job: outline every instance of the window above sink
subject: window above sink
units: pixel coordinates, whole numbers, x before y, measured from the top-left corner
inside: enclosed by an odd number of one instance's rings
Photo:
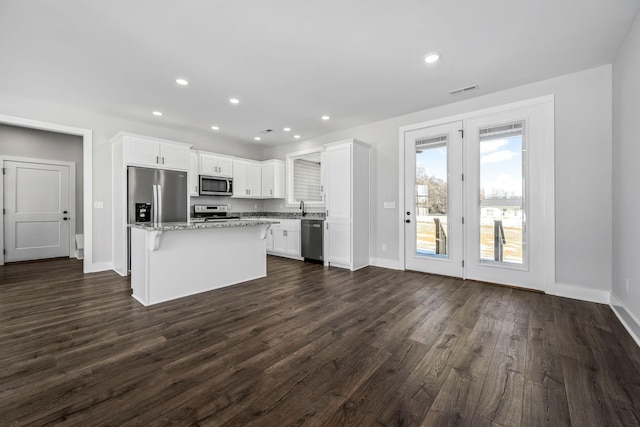
[[[298,207],[302,200],[307,207],[324,207],[323,174],[322,160],[324,150],[322,147],[308,150],[286,154],[287,207]]]

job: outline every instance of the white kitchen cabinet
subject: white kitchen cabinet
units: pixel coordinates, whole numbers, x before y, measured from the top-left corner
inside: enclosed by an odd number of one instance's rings
[[[280,160],[268,160],[263,162],[262,163],[262,189],[261,193],[263,199],[276,198],[284,198],[284,187],[285,181],[284,162]]]
[[[259,162],[240,160],[234,160],[233,165],[233,197],[240,198],[261,198],[261,166]]]
[[[354,139],[347,140],[325,145],[326,150],[324,158],[325,167],[324,176],[324,183],[326,195],[325,247],[325,263],[330,266],[335,266],[355,270],[369,265],[370,181],[370,146]]]
[[[234,162],[232,158],[206,153],[200,153],[199,158],[199,173],[203,175],[221,177],[233,177],[233,166]]]
[[[189,181],[189,196],[199,196],[199,158],[197,153],[191,151],[190,156]]]
[[[122,133],[119,137],[122,141],[123,147],[123,158],[125,163],[129,165],[143,166],[175,170],[189,170],[189,161],[190,145],[176,142],[164,141],[154,138]]]
[[[302,260],[300,250],[300,220],[290,219],[277,219],[280,224],[273,224],[270,229],[267,235],[267,251],[269,254],[287,257]],[[266,218],[270,219],[274,218]]]

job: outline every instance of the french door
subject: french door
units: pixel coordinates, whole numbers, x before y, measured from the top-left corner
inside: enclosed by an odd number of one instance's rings
[[[545,178],[545,172],[553,173],[553,168],[545,167],[545,114],[542,104],[471,118],[460,121],[405,132],[405,268],[409,269],[540,290],[544,290],[545,274],[549,267],[545,265],[545,249],[546,223],[552,220],[553,212],[545,212],[545,191],[554,191]]]

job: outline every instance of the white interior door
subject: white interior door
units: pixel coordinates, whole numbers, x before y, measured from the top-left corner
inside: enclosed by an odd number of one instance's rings
[[[459,277],[463,277],[462,176],[462,123],[460,121],[416,130],[405,133],[405,268],[414,270]]]
[[[545,261],[544,256],[545,216],[544,175],[543,107],[538,105],[503,113],[472,119],[465,121],[465,176],[469,178],[465,181],[466,271],[467,278],[540,290],[544,290]],[[547,215],[554,216],[552,211]]]
[[[5,170],[4,181],[4,210],[5,262],[69,256],[69,218],[69,166],[11,161],[5,161],[3,165]]]

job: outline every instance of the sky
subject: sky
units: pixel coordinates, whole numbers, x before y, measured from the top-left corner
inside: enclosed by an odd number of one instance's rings
[[[508,196],[522,196],[522,136],[503,138],[481,141],[480,150],[480,164],[481,185],[484,189],[487,197],[499,189],[506,191]],[[417,166],[425,166],[428,175],[432,175],[446,181],[446,167],[447,147],[442,147],[428,149],[423,149],[422,153],[416,153]]]

